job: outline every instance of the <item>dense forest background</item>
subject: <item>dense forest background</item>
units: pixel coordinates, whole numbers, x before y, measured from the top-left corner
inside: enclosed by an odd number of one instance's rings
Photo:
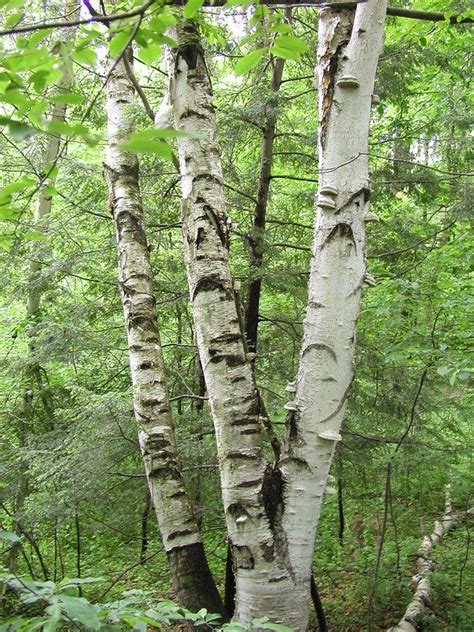
[[[5,573],[59,583],[66,577],[101,579],[78,587],[90,602],[116,602],[126,590],[144,603],[174,597],[138,449],[122,311],[117,284],[115,235],[103,175],[106,126],[104,81],[108,26],[96,23],[61,31],[53,29],[3,36],[0,45],[0,156],[1,282],[0,399],[0,527],[6,532],[1,545]],[[469,25],[388,17],[376,84],[379,100],[372,110],[370,149],[373,212],[381,218],[368,227],[368,270],[377,283],[364,291],[358,328],[356,377],[331,472],[335,480],[323,506],[314,559],[314,574],[330,630],[384,630],[397,622],[412,597],[410,582],[420,541],[443,512],[447,484],[456,510],[467,511],[473,506],[472,363],[468,353],[472,338],[472,191],[467,178],[472,150],[472,104],[469,88],[472,41]],[[283,20],[284,9],[257,9],[249,2],[246,7],[206,8],[198,13],[214,95],[231,227],[231,264],[244,303],[251,273],[252,224],[266,121],[270,110],[276,121],[264,242],[256,373],[258,385],[277,433],[283,434],[285,389],[297,370],[305,309],[318,165],[316,151],[318,127],[314,70],[318,33],[315,7],[292,8],[291,33],[300,39],[299,50],[242,67],[243,57],[275,36],[271,20]],[[191,495],[213,573],[223,586],[227,548],[213,427],[202,382],[183,260],[179,177],[172,161],[140,147],[140,178],[160,326],[182,470]],[[433,549],[433,613],[424,618],[423,630],[470,631],[474,617],[472,536],[466,519]],[[54,96],[60,62],[75,76],[64,123],[48,131],[62,136],[51,189],[52,207],[47,223],[35,223],[34,213],[48,133],[42,121],[61,100]],[[144,32],[135,42],[134,72],[150,109],[157,113],[167,88],[163,35],[150,44]],[[65,19],[63,3],[1,1],[3,30],[27,23]],[[469,1],[418,1],[411,8],[468,15]],[[26,609],[6,590],[0,603],[0,620]],[[139,97],[132,110],[136,131],[152,125]],[[281,86],[271,86],[276,58],[284,64]],[[27,303],[39,288],[41,308],[28,316]]]

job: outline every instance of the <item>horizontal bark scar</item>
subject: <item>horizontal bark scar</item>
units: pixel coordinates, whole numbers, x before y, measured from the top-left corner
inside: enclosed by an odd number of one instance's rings
[[[371,194],[370,188],[363,187],[357,191],[349,196],[349,197],[335,212],[336,215],[347,209],[358,197],[363,197],[364,204],[370,200]]]
[[[221,278],[216,275],[210,275],[199,278],[192,291],[191,300],[194,301],[196,297],[200,292],[219,291],[224,293],[226,299],[230,300],[231,298],[233,301],[233,293],[231,288],[227,287],[225,283]]]
[[[337,362],[337,355],[333,349],[328,345],[324,343],[312,343],[303,348],[302,356],[305,356],[309,351],[314,350],[323,351],[327,351],[334,361]]]

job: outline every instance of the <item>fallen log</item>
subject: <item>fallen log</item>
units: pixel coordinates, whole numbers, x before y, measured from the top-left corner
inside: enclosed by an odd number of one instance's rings
[[[432,533],[424,537],[417,553],[417,558],[416,562],[417,572],[412,579],[412,584],[415,588],[415,593],[399,623],[394,627],[390,628],[387,632],[416,632],[419,628],[419,621],[425,609],[431,610],[432,606],[431,591],[431,587],[429,575],[434,566],[434,563],[430,555],[434,545],[450,531],[454,528],[461,518],[467,514],[463,513],[455,513],[453,512],[449,489],[447,485],[446,492],[445,510],[441,519],[435,521],[434,529]],[[471,514],[472,510],[466,513]]]

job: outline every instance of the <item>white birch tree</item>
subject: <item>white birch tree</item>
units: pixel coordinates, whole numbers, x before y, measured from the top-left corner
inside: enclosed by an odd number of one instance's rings
[[[196,610],[203,606],[214,612],[222,612],[222,603],[208,566],[197,526],[179,468],[159,332],[156,315],[152,272],[147,241],[143,223],[143,210],[139,185],[139,164],[136,154],[122,148],[133,128],[131,107],[134,99],[134,89],[123,59],[110,61],[107,94],[108,141],[104,171],[109,191],[109,204],[116,230],[119,281],[128,342],[129,361],[133,388],[134,413],[139,429],[139,440],[152,500],[156,513],[165,550],[169,560],[172,578],[180,603],[190,609]],[[130,66],[132,61],[131,50],[127,51]]]
[[[372,0],[353,9],[322,9],[317,68],[320,98],[320,140],[319,145],[321,177],[318,196],[308,302],[299,372],[295,383],[288,386],[295,398],[287,404],[287,435],[280,463],[267,464],[262,455],[258,400],[251,366],[240,327],[229,265],[226,208],[210,80],[196,24],[184,21],[176,30],[177,48],[172,52],[169,63],[171,98],[177,130],[190,134],[178,140],[182,191],[183,233],[186,265],[200,356],[206,380],[216,432],[224,505],[236,576],[236,620],[246,624],[262,614],[300,631],[308,628],[311,566],[317,524],[335,445],[340,439],[340,429],[352,380],[356,323],[362,286],[373,283],[365,270],[365,223],[375,218],[369,208],[368,140],[371,103],[378,57],[382,49],[386,3]]]

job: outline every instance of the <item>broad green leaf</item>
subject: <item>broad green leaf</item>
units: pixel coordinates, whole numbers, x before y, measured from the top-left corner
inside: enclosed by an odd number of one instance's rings
[[[26,189],[35,184],[35,179],[29,176],[24,176],[15,182],[11,183],[0,190],[0,203],[5,201],[9,201],[12,194],[17,193]]]
[[[289,49],[276,46],[272,46],[269,50],[274,56],[282,58],[288,60],[300,61],[300,55],[299,53]]]
[[[144,47],[139,47],[137,55],[140,60],[147,65],[157,62],[160,58],[162,53],[162,48],[159,44],[152,43]]]
[[[14,240],[14,235],[12,234],[1,234],[0,232],[0,249],[6,250],[10,250],[13,244]]]
[[[22,12],[18,12],[11,14],[5,21],[5,27],[7,28],[11,28],[15,26],[22,18],[25,14]]]
[[[258,65],[264,54],[265,50],[266,49],[260,48],[249,53],[242,58],[238,61],[235,67],[235,72],[237,75],[241,75],[245,74]]]
[[[90,604],[86,599],[79,597],[75,597],[64,594],[58,595],[58,599],[61,603],[64,611],[74,620],[92,630],[99,630],[101,625],[100,621],[97,614],[97,607]]]
[[[137,140],[130,140],[122,144],[121,147],[126,150],[137,153],[147,153],[156,155],[167,160],[172,160],[173,154],[172,148],[164,142],[159,140],[153,140],[139,139]]]
[[[274,45],[277,47],[285,48],[299,53],[304,53],[309,51],[309,47],[304,41],[297,37],[293,35],[279,35],[275,38]]]
[[[131,29],[121,31],[112,37],[110,41],[108,46],[110,55],[113,58],[117,57],[122,54],[125,49],[130,42],[132,32]]]
[[[450,370],[449,367],[445,366],[442,366],[437,368],[437,374],[443,377],[447,376]]]
[[[9,134],[13,140],[17,141],[21,141],[34,134],[37,133],[37,130],[29,125],[21,122],[10,120],[8,123],[8,128]]]
[[[73,124],[69,124],[61,121],[55,120],[50,120],[47,125],[47,130],[49,133],[66,136],[89,136],[90,132],[86,126],[80,123]]]
[[[272,25],[272,30],[281,34],[288,34],[290,30],[290,28],[289,24],[283,22],[281,23],[277,23]]]
[[[183,15],[185,19],[190,19],[194,17],[194,16],[202,6],[204,4],[204,0],[189,0],[184,7],[183,11]]]
[[[62,614],[62,609],[60,603],[56,602],[49,606],[45,610],[46,614],[48,614],[49,618],[47,622],[43,628],[43,632],[55,632],[61,624]]]
[[[54,103],[63,104],[69,104],[73,105],[82,103],[84,101],[84,97],[79,94],[71,92],[66,93],[62,93],[53,95],[50,96],[50,101]]]
[[[95,51],[91,48],[81,48],[76,50],[72,56],[73,60],[79,63],[86,64],[92,66],[96,65],[96,56]]]
[[[82,585],[98,583],[105,581],[105,577],[101,577],[93,578],[95,577],[77,578],[68,578],[66,577],[59,583],[59,587],[64,588],[73,587],[78,585]]]

